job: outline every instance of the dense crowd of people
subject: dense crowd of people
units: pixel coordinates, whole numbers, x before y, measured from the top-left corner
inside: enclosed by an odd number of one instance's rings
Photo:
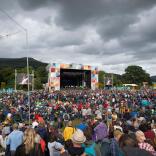
[[[40,91],[31,92],[30,97],[30,101],[28,101],[27,93],[22,92],[18,92],[10,94],[4,93],[0,95],[0,145],[1,155],[12,156],[90,156],[136,156],[140,155],[144,156],[156,155],[156,108],[155,106],[156,102],[151,90],[142,90],[136,91],[126,90],[122,91],[112,90],[71,90],[54,91],[50,92]]]

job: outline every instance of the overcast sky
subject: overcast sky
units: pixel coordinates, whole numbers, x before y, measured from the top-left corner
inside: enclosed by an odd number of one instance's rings
[[[108,72],[112,72],[122,74],[128,65],[137,65],[141,66],[152,75],[156,75],[156,0],[0,0],[0,58],[13,58],[29,56],[44,62],[69,63],[79,63],[99,66],[102,69]],[[6,12],[17,21],[17,22],[28,30],[28,36],[29,48],[26,48],[25,32],[11,20],[7,16],[2,10]],[[7,37],[3,37],[8,34],[11,35]]]

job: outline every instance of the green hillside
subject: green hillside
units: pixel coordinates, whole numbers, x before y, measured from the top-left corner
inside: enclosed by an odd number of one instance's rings
[[[15,68],[22,68],[26,67],[27,63],[27,58],[25,57],[23,58],[0,58],[0,68],[8,67]],[[41,66],[45,66],[48,64],[44,63],[43,63],[32,58],[29,58],[29,66],[31,66],[33,68],[37,68]]]

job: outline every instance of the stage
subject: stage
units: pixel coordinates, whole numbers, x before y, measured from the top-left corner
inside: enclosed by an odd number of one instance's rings
[[[63,88],[71,88],[69,87],[77,88],[82,87],[86,88],[91,89],[91,71],[83,70],[66,69],[61,69],[60,72],[60,86],[61,90]]]
[[[90,66],[86,65],[76,64],[58,64],[54,63],[49,65],[48,66],[49,73],[48,80],[48,86],[49,90],[58,90],[68,88],[82,88],[91,89],[96,90],[94,89],[98,88],[98,71],[97,67]]]

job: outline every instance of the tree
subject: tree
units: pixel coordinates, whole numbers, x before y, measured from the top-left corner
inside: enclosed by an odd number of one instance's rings
[[[98,78],[99,76],[99,88],[104,88],[104,78],[105,72],[103,71],[99,71]]]
[[[6,83],[6,87],[9,88],[11,87],[12,89],[14,86],[14,69],[10,67],[5,67],[7,68],[0,68],[0,84],[2,82]]]
[[[43,84],[47,83],[48,79],[48,72],[47,72],[45,67],[43,66],[38,67],[35,71],[35,78],[40,78],[40,82]]]
[[[144,71],[142,67],[134,65],[130,65],[132,66],[128,66],[125,70],[125,74],[123,74],[124,83],[132,83],[140,85],[142,85],[142,82],[149,82],[150,84],[150,76],[145,70]]]
[[[118,74],[113,74],[113,85],[116,86],[121,86],[122,84],[122,80],[123,82],[122,77],[122,76]]]

